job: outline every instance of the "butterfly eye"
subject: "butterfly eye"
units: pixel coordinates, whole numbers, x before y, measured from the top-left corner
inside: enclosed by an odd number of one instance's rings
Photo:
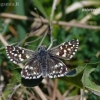
[[[38,51],[42,51],[46,50],[46,47],[42,46],[41,45],[38,49]]]
[[[41,50],[42,46],[40,46],[39,48],[38,46],[38,50]]]

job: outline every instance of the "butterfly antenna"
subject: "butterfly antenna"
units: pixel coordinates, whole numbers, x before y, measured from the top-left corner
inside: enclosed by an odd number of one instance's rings
[[[41,17],[38,12],[37,8],[34,8],[38,16],[41,21],[42,24],[41,25],[39,28],[43,25],[43,22]]]
[[[30,45],[28,44],[33,43],[37,41],[43,37],[42,35],[40,36],[36,39],[32,41],[24,43],[26,44],[24,45]]]
[[[37,28],[38,29],[42,27],[43,26],[43,22],[42,19],[39,14],[36,8],[34,8],[38,16],[41,21],[42,24]],[[27,35],[26,35],[24,39],[20,41],[17,45],[18,46],[24,43],[28,37],[31,37]],[[36,30],[36,31],[37,31],[38,30]]]

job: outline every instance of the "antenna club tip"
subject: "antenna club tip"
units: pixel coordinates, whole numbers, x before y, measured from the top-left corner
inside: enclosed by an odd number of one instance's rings
[[[37,10],[36,6],[35,8],[34,6],[34,10]]]

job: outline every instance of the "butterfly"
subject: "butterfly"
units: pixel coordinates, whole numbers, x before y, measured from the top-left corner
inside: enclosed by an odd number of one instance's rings
[[[78,48],[79,44],[79,43],[78,39],[73,39],[73,40],[66,42],[63,43],[58,46],[55,47],[48,50],[47,50],[45,46],[40,46],[37,51],[27,49],[17,46],[8,46],[6,47],[6,51],[7,55],[10,60],[11,61],[16,64],[17,64],[21,63],[26,62],[25,66],[22,70],[21,72],[21,76],[26,79],[37,79],[41,77],[41,75],[44,79],[46,77],[53,78],[62,77],[66,75],[67,72],[68,74],[68,70],[67,67],[61,60],[61,59],[70,60],[75,54]]]

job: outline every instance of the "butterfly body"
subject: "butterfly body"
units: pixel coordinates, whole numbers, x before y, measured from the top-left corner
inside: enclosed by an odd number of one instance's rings
[[[24,68],[23,68],[21,72],[21,76],[26,79],[37,79],[41,77],[41,76],[45,78],[45,77],[54,78],[65,76],[68,71],[67,66],[60,60],[63,59],[68,60],[72,58],[75,54],[78,48],[79,42],[78,40],[73,40],[63,43],[60,45],[51,49],[47,50],[44,46],[40,46],[36,52],[32,50],[26,49],[21,47],[13,46],[7,46],[6,49],[7,55],[10,60],[14,63],[16,64],[23,63],[25,61],[27,61]]]
[[[50,54],[47,49],[43,46],[40,46],[38,49],[38,50],[35,55],[35,60],[36,58],[38,62],[40,67],[40,74],[41,72],[43,77],[47,77],[48,76],[47,72],[48,74],[48,63],[47,62],[49,58],[50,60]]]

